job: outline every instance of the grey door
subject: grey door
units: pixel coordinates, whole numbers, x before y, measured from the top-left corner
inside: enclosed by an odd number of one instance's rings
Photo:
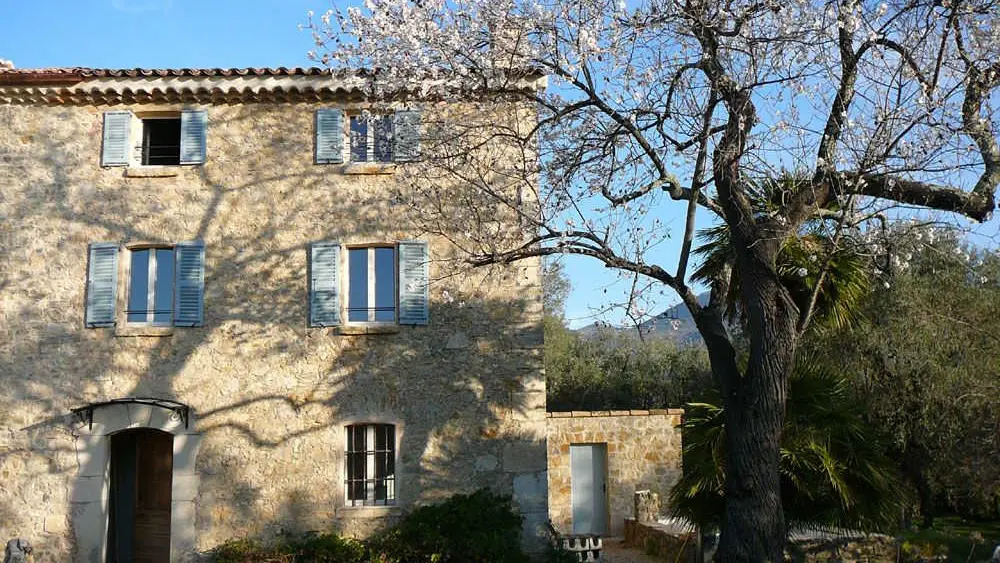
[[[606,444],[582,444],[570,446],[572,517],[573,534],[605,534],[607,530],[607,489],[606,485],[607,463],[607,451]]]

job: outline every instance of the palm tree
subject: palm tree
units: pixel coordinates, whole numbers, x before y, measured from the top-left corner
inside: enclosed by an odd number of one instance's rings
[[[798,360],[790,381],[781,452],[782,501],[789,527],[853,529],[867,531],[888,529],[896,524],[905,500],[905,494],[897,479],[895,462],[887,456],[877,433],[864,419],[864,402],[853,395],[848,378],[809,356]],[[704,527],[718,527],[723,513],[724,493],[725,425],[720,396],[715,392],[705,402],[688,404],[682,429],[684,438],[683,458],[684,474],[669,494],[674,513]]]

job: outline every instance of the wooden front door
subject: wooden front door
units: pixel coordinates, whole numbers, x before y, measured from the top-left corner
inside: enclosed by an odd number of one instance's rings
[[[111,475],[108,554],[107,563],[168,563],[170,559],[170,519],[172,480],[173,436],[157,430],[137,429],[119,433],[111,436]]]

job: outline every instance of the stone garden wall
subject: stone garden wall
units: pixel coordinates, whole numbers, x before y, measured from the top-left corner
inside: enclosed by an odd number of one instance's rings
[[[683,411],[679,409],[661,410],[600,411],[586,412],[579,411],[547,413],[547,431],[549,514],[554,525],[561,534],[572,532],[571,476],[569,450],[571,444],[607,444],[607,479],[610,536],[623,536],[625,519],[632,516],[634,503],[633,496],[637,490],[650,490],[666,500],[670,489],[681,475],[681,434],[678,428]]]

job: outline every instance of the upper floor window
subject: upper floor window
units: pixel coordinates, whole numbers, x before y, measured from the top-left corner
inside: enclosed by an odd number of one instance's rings
[[[207,112],[191,109],[178,112],[147,112],[138,116],[129,110],[104,112],[101,165],[107,167],[145,165],[196,165],[205,163],[206,150]]]
[[[310,245],[310,326],[336,326],[342,324],[428,324],[428,310],[429,256],[427,243],[423,241],[401,241],[397,243],[342,247],[338,242],[317,242]]]
[[[350,157],[352,162],[377,162],[384,163],[393,162],[393,120],[391,115],[364,115],[350,116]]]
[[[117,243],[92,243],[89,250],[85,323],[88,327],[142,326],[151,327],[201,326],[203,321],[204,269],[204,245],[199,240],[166,245],[121,246]],[[121,257],[124,283],[119,286],[119,257]]]
[[[154,118],[142,119],[143,134],[142,151],[142,165],[179,165],[181,152],[181,136],[182,126],[180,117],[174,118]]]
[[[396,500],[396,430],[393,424],[357,424],[346,427],[346,461],[345,478],[346,502],[348,506],[394,505]]]
[[[316,164],[343,164],[346,158],[352,163],[371,163],[382,164],[415,161],[420,156],[421,114],[420,110],[400,110],[384,114],[351,114],[345,121],[345,111],[339,108],[323,108],[316,111]],[[348,141],[347,151],[344,146],[345,137]]]

